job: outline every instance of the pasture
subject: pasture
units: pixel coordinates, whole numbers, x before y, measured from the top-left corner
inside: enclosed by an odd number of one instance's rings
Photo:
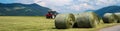
[[[108,24],[103,24],[99,25],[95,28],[77,28],[63,29],[56,29],[54,25],[54,19],[47,19],[43,16],[0,16],[0,31],[96,31],[102,28],[103,28],[111,26],[116,25],[116,23]]]

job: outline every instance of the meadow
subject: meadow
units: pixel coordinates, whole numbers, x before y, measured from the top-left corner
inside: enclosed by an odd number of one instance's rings
[[[54,25],[54,19],[47,19],[43,16],[0,16],[0,31],[98,31],[99,29],[111,26],[116,25],[116,23],[107,24],[103,24],[99,25],[95,28],[77,28],[63,29],[56,29]]]

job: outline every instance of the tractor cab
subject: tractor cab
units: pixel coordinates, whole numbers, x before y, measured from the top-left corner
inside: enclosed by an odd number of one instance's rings
[[[47,15],[46,13],[46,17],[47,19],[51,19],[55,18],[58,13],[58,12],[50,10],[51,11],[48,11]]]

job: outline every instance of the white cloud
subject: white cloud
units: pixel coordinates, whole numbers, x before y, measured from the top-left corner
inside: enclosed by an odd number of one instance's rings
[[[35,2],[32,0],[16,0],[13,2],[18,3],[29,4],[31,4]],[[12,1],[13,0],[11,0],[11,1]]]
[[[54,9],[57,10],[57,9],[62,11],[60,12],[65,11],[74,10],[75,11],[80,11],[91,10],[95,10],[99,8],[107,6],[114,5],[118,3],[120,3],[120,1],[116,0],[119,2],[117,2],[114,0],[81,0],[75,1],[79,4],[73,4],[76,3],[71,0],[40,0],[45,3],[40,3],[40,5],[44,5],[45,6],[53,9],[54,11]],[[65,6],[65,5],[69,5],[70,6]],[[63,8],[62,9],[62,7],[63,7]],[[68,10],[66,10],[66,9],[67,9]]]
[[[90,2],[92,0],[79,0],[77,1],[84,2]]]
[[[41,1],[41,0],[32,0],[36,3],[42,2]]]
[[[36,3],[42,6],[50,8],[57,11],[59,10],[59,12],[64,12],[62,11],[66,12],[64,11],[68,12],[66,11],[72,11],[70,10],[74,11],[72,10],[77,11],[81,11],[90,10],[94,10],[104,7],[114,5],[118,5],[119,4],[120,6],[120,0],[76,0],[78,1],[72,0],[17,0],[16,2],[28,4],[32,3]]]
[[[46,3],[44,2],[37,2],[38,5],[42,6],[47,7]]]
[[[94,7],[86,3],[85,3],[78,5],[82,7],[80,8],[92,9],[92,10],[95,9]]]
[[[96,5],[103,5],[107,6],[116,4],[117,2],[114,0],[98,0],[96,3]]]
[[[80,10],[80,6],[78,5],[73,5],[69,7],[66,8],[73,10],[79,11]]]
[[[84,4],[74,5],[73,5],[69,7],[68,8],[72,10],[79,11],[91,10],[92,10],[96,9],[92,6],[86,3],[82,3]]]
[[[39,3],[39,5],[45,5],[45,7],[48,7],[54,10],[57,10],[57,9],[61,11],[69,11],[71,9],[71,10],[80,11],[80,10],[83,11],[83,10],[87,10],[87,9],[94,9],[94,7],[90,5],[88,5],[86,2],[85,4],[78,4],[78,5],[74,5],[73,3],[75,2],[72,2],[72,0],[40,0],[45,3],[44,4],[43,3]],[[64,6],[64,5],[70,5],[70,6]],[[65,10],[65,9],[68,9],[68,10]],[[62,8],[62,7],[64,7]],[[60,7],[61,7],[61,8]],[[64,8],[64,9],[63,9]],[[85,9],[84,9],[85,8]]]
[[[45,5],[46,3],[48,7],[48,5],[51,6],[63,6],[69,4],[70,4],[71,0],[40,0],[40,1],[45,3]],[[42,4],[44,3],[40,3],[38,4]]]

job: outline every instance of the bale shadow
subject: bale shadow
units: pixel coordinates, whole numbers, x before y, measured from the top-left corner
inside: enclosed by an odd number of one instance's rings
[[[91,28],[95,28],[93,27],[78,27],[77,24],[73,24],[75,25],[71,28],[84,28],[88,29]]]
[[[55,29],[64,30],[68,28],[60,28],[62,29],[53,27],[52,29]]]

